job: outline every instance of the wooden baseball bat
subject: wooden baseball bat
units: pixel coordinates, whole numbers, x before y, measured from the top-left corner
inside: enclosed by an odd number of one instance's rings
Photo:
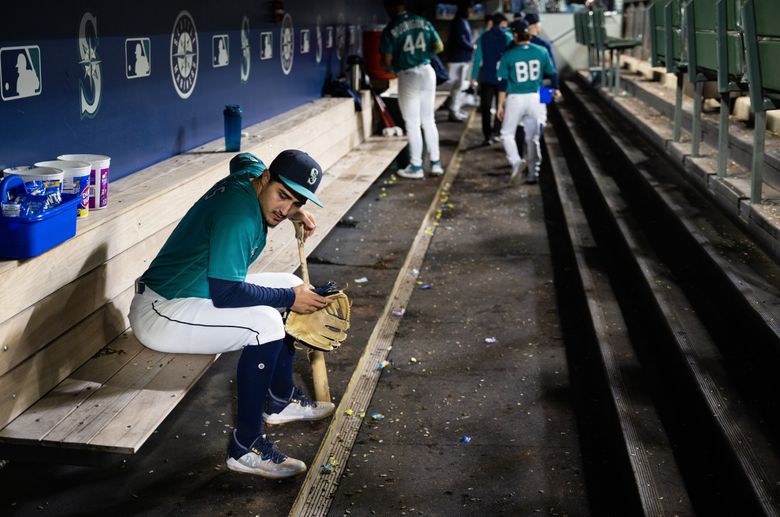
[[[323,351],[308,349],[308,355],[312,369],[313,381],[316,401],[327,402],[331,402],[331,398],[330,393],[325,360]],[[310,284],[310,280],[304,248],[304,227],[302,223],[298,222],[294,222],[295,232],[297,240],[303,280],[304,284]]]

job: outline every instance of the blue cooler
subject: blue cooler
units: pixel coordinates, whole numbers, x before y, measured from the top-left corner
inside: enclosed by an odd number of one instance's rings
[[[0,182],[0,201],[3,205],[4,213],[0,218],[0,257],[18,259],[22,259],[36,256],[74,236],[76,232],[76,225],[77,209],[81,197],[67,193],[62,193],[62,202],[58,205],[35,215],[25,215],[9,216],[4,214],[12,212],[7,204],[9,192],[17,192],[24,193],[25,184],[21,177],[14,175],[7,175]]]
[[[550,104],[553,99],[553,95],[554,89],[547,87],[540,87],[540,102],[544,104]]]

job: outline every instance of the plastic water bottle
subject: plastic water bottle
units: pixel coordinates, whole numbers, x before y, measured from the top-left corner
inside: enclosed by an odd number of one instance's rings
[[[240,105],[226,105],[224,111],[225,143],[225,150],[228,152],[232,152],[239,151],[241,146],[242,111]]]

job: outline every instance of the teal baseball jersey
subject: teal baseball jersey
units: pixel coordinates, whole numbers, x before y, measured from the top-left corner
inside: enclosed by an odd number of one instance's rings
[[[266,243],[267,229],[255,191],[250,181],[253,177],[247,173],[223,178],[200,198],[179,223],[141,279],[151,289],[167,299],[191,297],[210,298],[208,282],[208,277],[233,281],[245,281],[249,266],[257,259]]]
[[[393,54],[392,66],[395,71],[400,71],[430,63],[430,54],[441,51],[443,47],[440,37],[430,22],[422,17],[408,13],[404,13],[395,17],[384,29],[382,35],[380,43],[380,51],[384,54]]]
[[[507,94],[538,93],[544,74],[551,75],[556,73],[547,50],[543,47],[529,43],[523,43],[512,47],[505,51],[498,65],[497,77],[501,80],[507,80]]]

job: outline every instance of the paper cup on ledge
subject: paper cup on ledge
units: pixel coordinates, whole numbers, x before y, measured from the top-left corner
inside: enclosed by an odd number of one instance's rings
[[[73,161],[80,161],[90,163],[90,185],[89,208],[95,210],[107,208],[108,204],[108,191],[109,175],[110,157],[102,155],[88,154],[66,154],[58,156],[58,160]]]
[[[87,217],[89,210],[90,177],[91,167],[90,162],[80,161],[52,160],[48,161],[38,162],[34,166],[41,167],[50,167],[62,170],[64,175],[62,184],[63,192],[70,193],[79,196],[80,200],[77,210],[79,218]]]

